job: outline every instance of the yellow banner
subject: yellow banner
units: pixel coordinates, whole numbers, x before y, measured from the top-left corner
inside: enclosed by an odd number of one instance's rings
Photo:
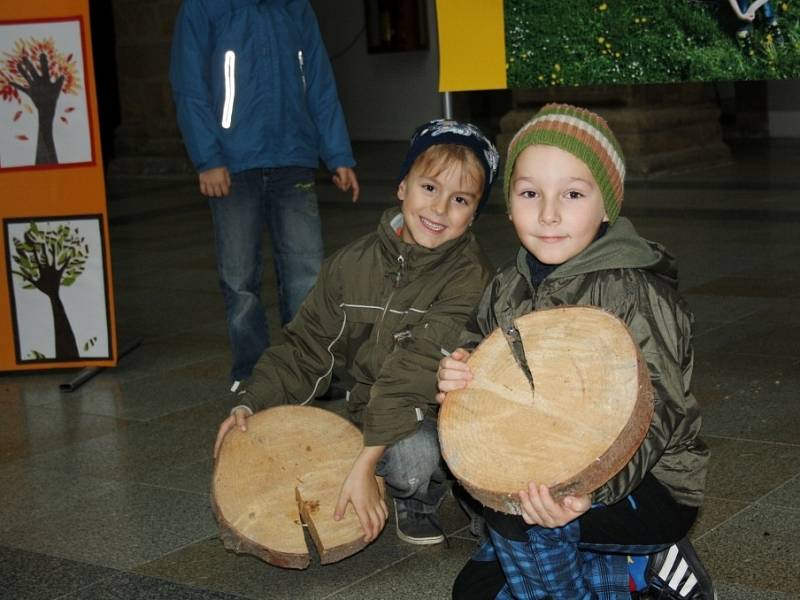
[[[503,0],[437,0],[436,5],[437,13],[440,67],[439,92],[496,89],[507,88]]]

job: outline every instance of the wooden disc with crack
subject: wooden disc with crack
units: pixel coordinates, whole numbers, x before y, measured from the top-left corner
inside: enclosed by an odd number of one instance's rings
[[[350,504],[342,521],[333,521],[333,514],[340,488],[363,444],[360,431],[347,420],[329,411],[314,407],[284,405],[256,413],[247,420],[247,432],[234,428],[226,435],[216,461],[212,484],[212,505],[225,547],[238,553],[252,554],[273,565],[288,568],[302,569],[309,566],[311,559],[303,530],[304,522],[308,527],[322,564],[332,563],[356,553],[365,546],[362,529]]]
[[[646,364],[627,326],[615,316],[597,307],[571,306],[535,311],[514,321],[523,341],[526,359],[534,380],[535,392],[514,357],[508,342],[499,329],[484,339],[467,361],[474,376],[465,389],[448,393],[440,410],[439,432],[443,455],[453,474],[478,501],[498,511],[519,515],[518,491],[526,488],[529,481],[547,485],[554,497],[589,494],[610,479],[630,460],[648,431],[653,410],[653,392]]]

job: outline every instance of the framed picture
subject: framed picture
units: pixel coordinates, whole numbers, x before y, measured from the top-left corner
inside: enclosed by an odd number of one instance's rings
[[[107,275],[105,265],[102,215],[65,216],[5,219],[3,223],[6,243],[5,254],[17,364],[103,360],[111,358],[111,340]]]
[[[17,21],[0,21],[0,171],[14,169],[45,169],[94,164],[95,152],[92,142],[92,121],[87,98],[87,71],[85,61],[84,26],[82,17],[21,22]]]

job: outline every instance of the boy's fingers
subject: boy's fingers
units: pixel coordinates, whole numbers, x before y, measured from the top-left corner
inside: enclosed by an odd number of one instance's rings
[[[243,410],[240,410],[235,413],[236,426],[240,428],[243,432],[247,430],[247,416]]]
[[[231,426],[233,417],[229,417],[224,420],[220,426],[215,442],[214,446],[213,453],[214,458],[217,458],[220,449],[224,438],[227,432]]]
[[[347,497],[342,494],[340,494],[335,507],[334,512],[334,520],[339,521],[344,515],[348,500]]]
[[[470,357],[470,352],[462,348],[457,348],[450,356],[458,361],[464,362]]]
[[[536,518],[535,510],[530,501],[530,498],[526,491],[523,490],[518,493],[520,500],[523,520],[530,525],[534,525],[539,524]]]
[[[438,386],[440,393],[445,393],[450,392],[456,390],[465,388],[468,382],[467,380],[463,379],[461,380],[443,380],[439,381]]]
[[[382,498],[381,500],[381,507],[383,518],[384,523],[388,520],[389,516],[389,512],[388,507],[384,500]]]

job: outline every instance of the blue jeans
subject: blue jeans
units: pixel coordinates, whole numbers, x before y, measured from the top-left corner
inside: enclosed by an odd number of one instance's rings
[[[439,445],[437,426],[433,419],[425,419],[414,434],[395,443],[387,448],[377,466],[376,473],[384,478],[386,487],[392,497],[402,500],[410,510],[419,513],[433,513],[437,511],[448,489],[447,480]]]
[[[222,291],[233,357],[231,377],[234,381],[249,378],[255,364],[270,343],[265,309],[261,299],[263,264],[262,245],[265,226],[269,229],[278,287],[280,318],[284,325],[291,320],[316,280],[324,254],[319,213],[314,188],[313,169],[298,167],[282,167],[249,170],[233,174],[230,193],[227,197],[209,199],[215,232],[218,274]]]

